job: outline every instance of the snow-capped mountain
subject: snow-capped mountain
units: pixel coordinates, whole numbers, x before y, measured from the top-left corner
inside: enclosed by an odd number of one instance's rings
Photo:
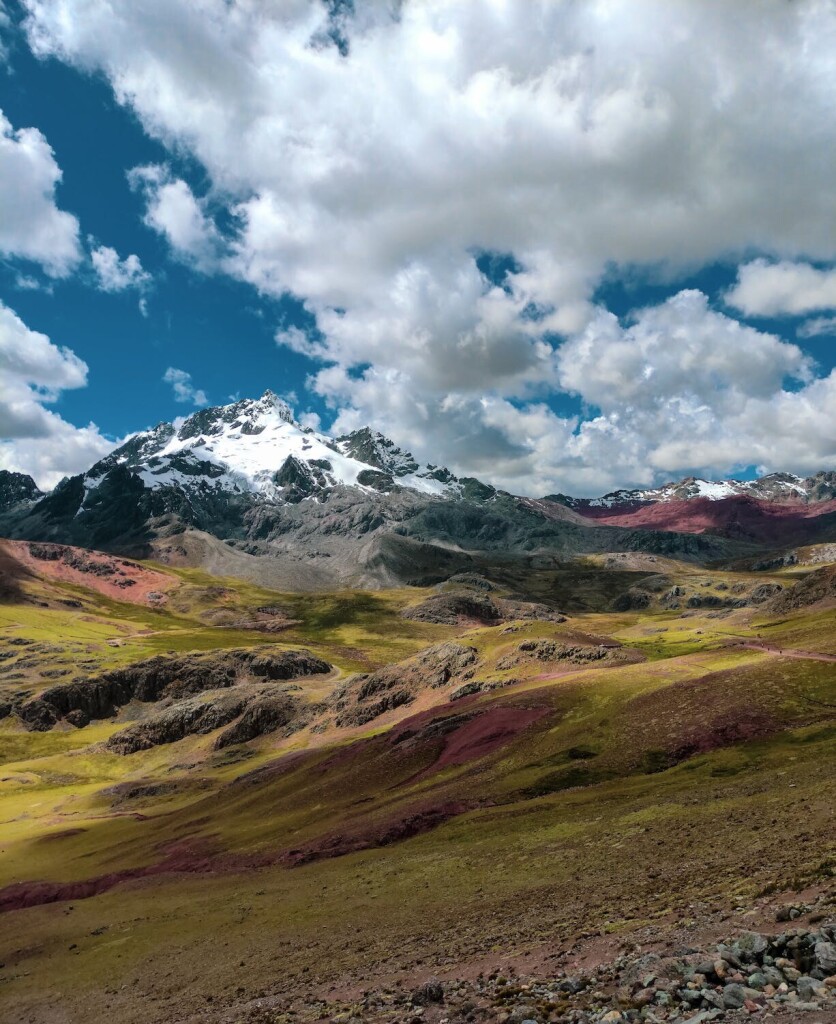
[[[574,498],[564,495],[555,495],[552,499],[577,510],[604,509],[697,499],[719,500],[737,497],[748,497],[771,502],[812,503],[836,499],[836,472],[820,472],[811,477],[804,478],[788,473],[773,473],[757,479],[744,481],[729,479],[717,481],[689,477],[677,482],[671,482],[654,489],[621,489],[597,498]]]
[[[491,559],[528,566],[533,558],[562,563],[580,553],[642,551],[678,558],[713,561],[801,543],[836,542],[836,472],[805,478],[777,473],[757,481],[708,481],[691,478],[650,490],[623,490],[596,499],[520,498],[469,477],[456,478],[448,469],[420,464],[412,455],[369,427],[336,438],[298,424],[287,404],[269,390],[260,398],[201,410],[178,423],[165,423],[135,435],[83,474],[66,479],[44,496],[28,476],[0,471],[0,537],[63,543],[189,565],[201,565],[218,574],[238,574],[289,589],[436,581]]]
[[[209,490],[256,494],[268,500],[297,502],[339,485],[384,493],[402,487],[430,496],[456,495],[462,487],[449,471],[418,463],[413,457],[382,435],[366,428],[335,439],[298,424],[288,404],[269,390],[258,400],[246,399],[230,405],[204,409],[188,417],[179,427],[166,423],[136,435],[90,469],[83,479],[85,496],[94,491],[105,476],[119,466],[132,471],[150,489],[174,487],[186,493]]]

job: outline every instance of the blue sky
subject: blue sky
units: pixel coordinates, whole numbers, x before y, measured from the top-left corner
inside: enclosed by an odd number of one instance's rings
[[[782,468],[802,473],[836,466],[836,269],[829,171],[836,133],[831,121],[836,19],[826,5],[768,3],[736,17],[686,2],[674,13],[652,0],[603,8],[497,2],[406,4],[398,19],[381,7],[301,3],[281,12],[222,2],[29,0],[0,5],[5,72],[0,79],[5,144],[0,164],[0,295],[7,394],[0,394],[0,465],[31,472],[45,485],[83,468],[125,433],[268,388],[288,396],[309,423],[338,431],[370,423],[427,459],[488,478],[521,493],[592,493],[694,473],[745,475]],[[660,42],[659,19],[670,21],[682,52]]]
[[[80,72],[54,59],[36,60],[19,31],[12,34],[6,74],[0,80],[0,107],[15,127],[36,126],[45,134],[63,174],[56,196],[58,206],[79,218],[82,232],[123,254],[136,253],[154,281],[140,296],[133,289],[111,294],[97,289],[90,271],[52,282],[35,264],[9,259],[0,264],[0,296],[32,329],[45,333],[57,344],[70,347],[91,367],[87,388],[63,391],[54,408],[77,425],[92,420],[114,438],[185,412],[162,377],[169,366],[187,368],[212,402],[225,403],[231,395],[259,395],[267,388],[302,395],[311,361],[276,346],[272,338],[279,323],[301,321],[299,303],[291,298],[266,299],[249,286],[220,275],[205,276],[169,258],[165,241],[143,224],[144,202],[128,182],[127,172],[131,167],[172,159],[163,146],[147,136],[132,112],[115,102],[112,91],[102,77]],[[191,160],[175,161],[179,174],[198,184],[202,174]],[[31,291],[16,285],[21,276],[34,278],[42,287]],[[301,405],[326,410],[317,396],[305,396]],[[139,298],[144,296],[147,315],[140,313]]]

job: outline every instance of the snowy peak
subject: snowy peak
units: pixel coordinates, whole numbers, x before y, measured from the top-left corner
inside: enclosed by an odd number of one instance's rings
[[[198,410],[179,425],[163,424],[136,435],[88,471],[84,480],[85,494],[94,489],[105,474],[120,466],[133,472],[151,489],[174,487],[187,494],[208,492],[255,493],[269,500],[298,502],[338,486],[358,487],[368,491],[388,492],[400,487],[438,496],[459,493],[460,487],[451,472],[431,466],[420,466],[411,454],[397,447],[391,440],[367,427],[336,439],[298,425],[289,405],[268,389],[260,399],[246,399],[229,405]]]
[[[183,423],[178,432],[178,439],[185,440],[200,436],[214,436],[239,431],[243,434],[258,434],[272,426],[282,423],[290,424],[298,428],[290,406],[271,391],[267,390],[260,399],[245,399],[226,406],[212,407],[200,410],[192,415]]]

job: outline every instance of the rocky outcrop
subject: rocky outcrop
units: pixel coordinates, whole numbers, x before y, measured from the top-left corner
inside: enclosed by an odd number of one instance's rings
[[[371,674],[355,676],[332,697],[331,705],[336,712],[336,724],[340,727],[350,727],[364,724],[395,708],[411,703],[422,689],[441,688],[464,676],[477,661],[476,648],[452,642],[433,646],[410,659],[381,669]]]
[[[159,656],[124,668],[113,670],[93,679],[57,685],[44,690],[39,696],[18,706],[17,714],[27,728],[36,731],[47,731],[63,718],[80,727],[92,720],[112,717],[117,709],[133,700],[155,702],[165,698],[180,699],[210,690],[225,689],[251,678],[282,680],[330,672],[333,666],[308,651],[276,651],[272,648],[254,648],[172,657]]]
[[[403,613],[404,617],[411,620],[440,624],[457,625],[463,620],[472,620],[483,623],[495,623],[501,621],[502,615],[500,608],[492,598],[478,593],[467,592],[434,595],[414,607],[406,609]]]
[[[193,735],[204,735],[229,725],[215,740],[214,749],[220,749],[234,744],[246,742],[294,723],[298,729],[310,719],[310,710],[287,688],[250,686],[237,686],[231,691],[192,697],[182,700],[115,734],[107,742],[107,747],[114,752],[125,755],[164,744],[172,743]]]
[[[246,695],[233,692],[207,700],[200,697],[194,697],[178,702],[173,706],[154,714],[144,721],[131,726],[111,736],[106,743],[109,750],[124,755],[178,741],[189,735],[209,733],[227,724],[241,714],[247,703]]]
[[[300,728],[302,724],[303,715],[300,701],[289,694],[285,693],[263,693],[251,700],[247,705],[238,721],[225,730],[215,741],[215,749],[220,749],[235,744],[246,742],[289,725],[295,721]]]
[[[519,644],[514,652],[507,654],[497,661],[496,668],[501,671],[514,668],[526,661],[558,662],[579,665],[593,664],[599,662],[618,662],[643,660],[638,652],[601,644],[566,644],[546,639],[530,639]]]
[[[782,613],[816,605],[836,601],[836,566],[830,565],[814,570],[809,573],[791,587],[774,596],[769,606],[770,610]]]

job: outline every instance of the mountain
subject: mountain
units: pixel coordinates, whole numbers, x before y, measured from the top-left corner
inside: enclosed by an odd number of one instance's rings
[[[588,520],[612,526],[714,535],[770,546],[785,546],[836,541],[836,472],[820,472],[805,479],[788,473],[775,473],[750,481],[725,480],[712,481],[690,477],[649,490],[620,490],[592,499],[553,495],[546,499],[571,509]]]
[[[268,390],[260,399],[200,410],[180,424],[163,423],[135,435],[83,474],[65,479],[44,497],[20,482],[25,499],[0,510],[0,536],[62,543],[177,564],[205,566],[214,572],[258,580],[269,585],[309,589],[347,585],[375,586],[438,580],[486,561],[518,566],[562,562],[584,552],[642,551],[700,561],[753,553],[756,549],[718,539],[654,529],[626,530],[598,524],[559,502],[520,498],[470,477],[457,477],[446,468],[424,464],[369,427],[335,438],[298,424],[286,403]]]
[[[618,490],[597,498],[575,498],[560,494],[549,496],[553,500],[583,512],[592,509],[616,509],[665,502],[704,499],[718,501],[733,497],[750,497],[760,500],[793,504],[812,504],[836,500],[836,472],[820,472],[806,479],[787,473],[775,473],[750,481],[729,480],[713,481],[691,477],[653,489]]]
[[[146,487],[156,490],[174,486],[186,494],[198,496],[208,490],[257,494],[276,502],[297,502],[340,485],[385,492],[399,487],[430,495],[461,493],[462,487],[448,471],[419,465],[412,456],[369,428],[335,439],[298,425],[289,406],[269,390],[258,400],[247,399],[227,406],[203,409],[189,417],[179,428],[163,422],[150,431],[136,435],[90,469],[82,479],[86,497],[98,488],[103,477],[120,467],[134,471]]]

